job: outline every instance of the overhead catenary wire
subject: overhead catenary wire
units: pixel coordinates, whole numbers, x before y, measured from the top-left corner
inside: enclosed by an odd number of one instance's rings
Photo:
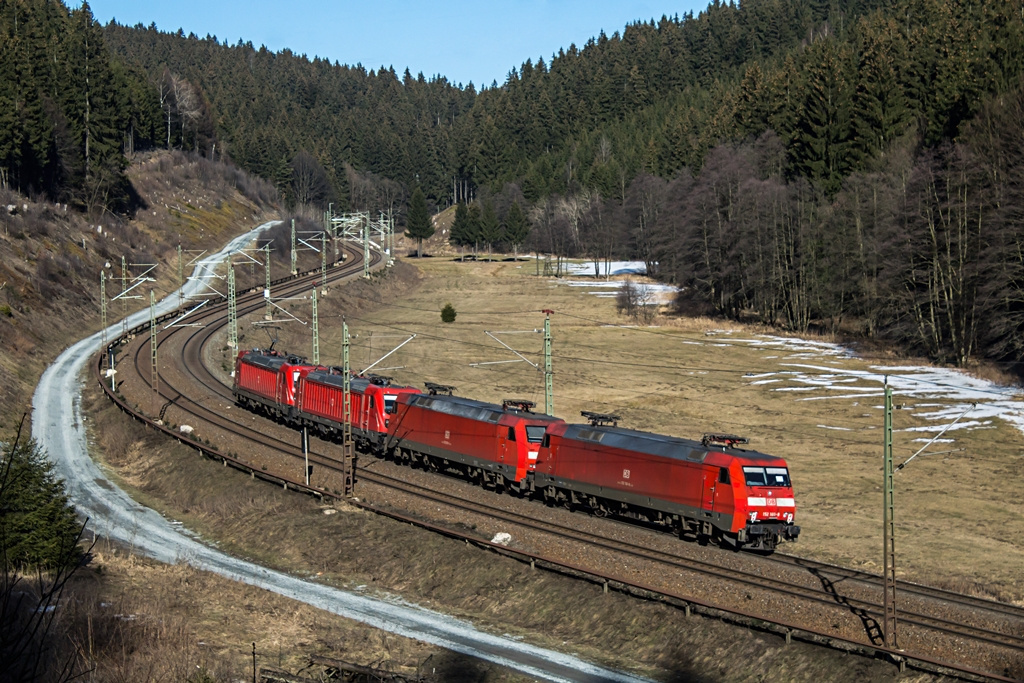
[[[664,330],[624,325],[618,322],[597,319],[559,311],[558,318],[570,318],[601,326],[613,327],[632,332],[655,335],[675,340],[697,341],[703,344],[707,343],[707,336],[688,335],[683,332],[669,332]],[[513,315],[540,314],[542,309],[526,311],[521,310],[511,311],[479,311],[459,312],[463,316],[495,316],[504,319]],[[956,389],[958,385],[889,372],[885,372],[891,377],[909,379],[922,384],[951,389]],[[751,345],[747,343],[716,338],[715,344],[751,350]],[[602,359],[589,359],[555,355],[553,359],[576,360],[590,362],[612,364],[621,364],[621,362]],[[658,369],[679,369],[676,365],[669,366],[653,365],[647,362],[639,362],[628,366]],[[728,368],[687,367],[687,369],[705,372],[730,372]],[[420,308],[398,304],[393,305],[389,304],[389,308],[420,311]],[[978,388],[976,392],[1002,397],[1001,392]],[[857,358],[863,360],[892,360],[887,358],[858,355]],[[375,301],[371,298],[355,294],[354,297],[369,301]],[[778,350],[791,350],[780,344]],[[732,366],[738,372],[744,366]],[[628,351],[621,352],[630,355],[639,355]],[[772,346],[760,346],[765,350]]]
[[[743,365],[731,365],[724,367],[670,364],[653,365],[648,361],[632,363],[620,360],[611,361],[603,358],[592,358],[562,354],[554,354],[555,360],[564,363],[613,364],[617,366],[633,367],[679,373],[680,379],[694,379],[693,373],[709,374],[714,373],[734,374],[741,373],[748,374],[762,371]],[[697,341],[702,344],[708,343],[707,338],[670,331],[634,327],[573,314],[560,312],[559,316],[583,321],[589,325],[573,326],[574,330],[589,327],[590,324],[661,336],[674,340],[687,341]],[[465,316],[500,318],[507,323],[509,316],[535,315],[542,311],[464,311],[459,314]],[[454,343],[492,351],[496,348],[488,344],[441,335],[417,332],[422,338]],[[359,321],[373,327],[389,329],[413,335],[411,330],[400,325],[417,325],[412,321],[394,321],[387,323],[349,316],[350,319]],[[905,375],[889,375],[940,388],[957,389],[957,385]],[[716,338],[714,345],[751,349],[750,343]],[[874,445],[873,441],[846,438],[842,439],[831,433],[827,438],[852,445]],[[819,427],[796,431],[806,436],[819,438],[823,436]],[[767,429],[781,433],[791,433],[795,431],[791,423],[784,429],[756,425],[762,430]],[[838,423],[855,425],[862,433],[875,427],[861,427],[859,422],[832,418]],[[806,414],[781,410],[780,414],[806,420]],[[395,304],[388,308],[422,311],[417,307]],[[1001,397],[1005,395],[998,392],[978,388],[978,392]],[[829,372],[814,373],[803,372],[808,376],[824,376],[837,373]],[[670,415],[666,412],[644,407],[647,412]],[[465,369],[466,363],[445,363],[452,366]],[[732,406],[732,403],[713,401],[711,405]],[[574,346],[600,350],[588,345],[574,342]],[[473,383],[483,388],[494,389],[492,385],[481,383]],[[369,297],[353,295],[357,298],[380,303]],[[619,405],[601,401],[594,402],[614,407]],[[635,357],[643,357],[635,352],[622,352]],[[477,364],[476,369],[497,370],[493,366],[483,369]],[[731,422],[740,426],[753,426],[738,422]],[[779,350],[790,350],[780,343]],[[408,351],[416,357],[429,358]],[[511,368],[512,373],[523,368]],[[702,403],[709,404],[708,400],[702,398]],[[771,345],[760,348],[772,349]],[[646,395],[653,395],[658,392],[651,392]],[[437,362],[438,358],[428,357]],[[620,387],[607,387],[614,390]]]
[[[794,429],[792,422],[784,427],[767,427],[734,421],[720,421],[719,424],[750,428],[754,427],[782,434],[798,434],[811,438],[823,438],[820,428],[811,428],[805,421],[806,429]],[[469,340],[458,339],[448,336],[426,334],[421,336],[443,341],[492,350],[493,346]],[[842,438],[830,433],[826,438],[850,445],[875,446],[874,440]],[[707,372],[712,371],[725,372],[733,374],[737,371],[711,368],[668,366],[664,366],[665,370],[689,370]],[[408,329],[396,325],[355,318],[375,327],[382,327],[410,333]],[[466,364],[453,362],[439,361],[436,357],[412,353],[413,356],[444,363],[457,368],[464,368]],[[590,362],[594,359],[567,356],[556,356],[564,361],[573,361]],[[494,385],[481,382],[473,384],[485,390],[494,390]],[[701,403],[719,405],[725,407],[734,405],[727,402],[710,402],[703,398]],[[806,419],[804,414],[783,411],[779,414]],[[863,432],[873,430],[874,427],[860,427],[860,422],[840,421],[856,425]],[[593,399],[590,401],[615,408],[621,405]],[[668,412],[644,407],[644,411],[670,416]],[[646,395],[654,395],[659,392],[650,392]],[[647,368],[653,367],[648,364],[643,365]],[[607,387],[614,390],[619,387]]]

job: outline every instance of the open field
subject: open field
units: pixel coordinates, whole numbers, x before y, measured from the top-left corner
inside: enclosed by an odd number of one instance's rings
[[[599,585],[533,569],[529,565],[340,503],[327,507],[315,499],[257,481],[221,464],[196,456],[195,451],[131,422],[91,384],[82,403],[89,414],[90,430],[115,481],[139,500],[224,550],[280,570],[358,592],[412,602],[470,620],[481,629],[574,654],[594,662],[671,681],[787,681],[934,680],[918,672],[901,678],[892,664],[814,646],[711,619],[687,617],[681,609],[603,591]],[[342,619],[314,614],[292,602],[196,572],[137,562],[131,574],[115,587],[134,597],[132,610],[156,619],[174,616],[189,626],[180,639],[194,645],[195,661],[219,672],[243,670],[251,640],[276,665],[296,673],[306,653],[314,652],[402,671],[437,667],[437,680],[516,681],[523,677]],[[152,653],[171,664],[184,659],[171,650]]]
[[[535,277],[532,262],[455,262],[439,259],[409,260],[420,270],[420,281],[408,284],[395,305],[379,306],[368,293],[326,293],[320,303],[321,363],[341,363],[340,318],[345,315],[352,338],[351,362],[356,371],[367,367],[410,335],[418,336],[372,370],[418,386],[427,381],[454,384],[460,394],[494,402],[509,397],[531,399],[544,406],[544,372],[518,359],[484,332],[490,332],[542,367],[544,309],[552,310],[554,413],[573,422],[581,409],[618,413],[624,426],[694,438],[713,430],[749,436],[752,448],[788,458],[796,490],[801,539],[782,551],[880,572],[882,545],[881,507],[882,403],[879,365],[890,362],[895,386],[909,364],[905,359],[858,358],[795,349],[782,341],[764,340],[754,345],[755,331],[704,319],[658,318],[651,328],[636,328],[616,313],[614,300],[596,297],[547,277]],[[964,450],[918,458],[897,475],[897,574],[901,578],[1014,601],[1024,601],[1024,550],[1017,541],[1024,531],[1024,508],[1019,495],[1022,434],[999,419],[975,418],[976,426],[946,433],[954,442],[933,444],[930,451]],[[919,450],[923,435],[930,436],[954,419],[929,420],[924,415],[941,410],[942,399],[897,390],[894,439],[897,464]],[[310,326],[289,322],[276,331],[279,348],[311,357]],[[242,346],[265,346],[269,337],[242,320]],[[439,311],[448,301],[457,309],[457,320],[451,324],[441,323]],[[295,315],[309,321],[307,302],[288,302]],[[946,405],[958,406],[963,400],[947,399]]]

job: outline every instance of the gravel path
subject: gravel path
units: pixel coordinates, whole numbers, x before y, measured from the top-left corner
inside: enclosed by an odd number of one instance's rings
[[[505,666],[547,681],[638,681],[645,680],[596,666],[571,656],[480,632],[472,624],[395,599],[391,601],[373,599],[300,579],[229,556],[205,545],[171,525],[168,520],[152,510],[140,505],[109,481],[89,456],[80,403],[81,375],[83,367],[102,345],[102,335],[98,332],[66,349],[42,375],[33,398],[33,437],[47,453],[80,514],[89,517],[89,525],[96,534],[126,544],[138,553],[172,565],[180,562],[294,599],[324,610],[391,632]],[[184,286],[188,295],[200,290],[202,280],[228,254],[241,248],[274,223],[270,221],[233,240],[221,252],[198,265],[192,279]],[[176,292],[157,304],[158,314],[174,309],[178,300]],[[129,317],[129,328],[147,320],[150,311],[144,309]],[[120,322],[107,329],[112,336],[118,334]]]

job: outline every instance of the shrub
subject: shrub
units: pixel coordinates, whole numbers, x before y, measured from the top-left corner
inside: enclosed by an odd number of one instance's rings
[[[442,322],[447,323],[451,323],[455,321],[457,313],[451,303],[446,303],[441,312],[441,318]]]

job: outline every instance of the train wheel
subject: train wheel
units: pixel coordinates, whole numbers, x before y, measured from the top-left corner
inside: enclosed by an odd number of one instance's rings
[[[549,486],[545,488],[543,494],[544,498],[544,502],[547,506],[552,507],[556,504],[556,494],[554,486]]]

